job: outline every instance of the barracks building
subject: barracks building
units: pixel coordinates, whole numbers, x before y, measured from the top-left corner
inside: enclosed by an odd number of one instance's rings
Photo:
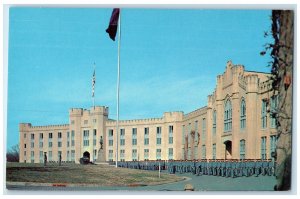
[[[161,118],[126,120],[119,121],[118,149],[118,161],[167,160],[220,159],[271,159],[271,153],[276,149],[276,120],[272,117],[272,113],[276,108],[278,100],[277,95],[272,89],[270,74],[245,70],[243,65],[235,65],[229,60],[224,73],[217,76],[216,86],[214,91],[207,97],[207,106],[195,110],[189,113],[185,113],[181,111],[163,113]],[[93,162],[97,160],[100,147],[100,139],[102,138],[105,161],[115,161],[117,146],[116,121],[109,119],[109,107],[95,106],[88,110],[80,108],[70,108],[69,113],[69,124],[41,126],[34,126],[29,123],[19,123],[20,139],[20,162],[33,163],[44,163],[44,155],[46,151],[48,160],[58,162],[60,155],[62,161],[79,163],[81,157],[88,157]]]

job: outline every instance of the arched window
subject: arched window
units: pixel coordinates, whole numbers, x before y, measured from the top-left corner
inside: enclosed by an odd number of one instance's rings
[[[244,98],[243,98],[241,102],[240,109],[240,127],[241,129],[245,129],[246,125],[246,104]]]
[[[245,159],[246,154],[245,149],[245,140],[243,139],[241,140],[240,141],[240,159]]]
[[[231,131],[232,127],[232,108],[231,101],[229,100],[227,100],[225,104],[224,119],[224,131],[226,132]]]
[[[213,113],[213,134],[215,137],[216,133],[216,110],[214,110]]]

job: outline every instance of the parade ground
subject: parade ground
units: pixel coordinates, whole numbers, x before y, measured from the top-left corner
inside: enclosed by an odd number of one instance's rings
[[[44,167],[43,165],[35,164],[28,165],[20,164],[7,164],[7,189],[12,190],[48,191],[131,191],[184,191],[184,187],[188,184],[192,185],[194,191],[273,191],[274,186],[276,181],[274,176],[255,176],[231,178],[207,175],[197,176],[190,173],[183,173],[169,174],[166,170],[161,172],[160,179],[158,171],[148,171],[135,169],[121,168],[116,168],[112,166],[94,165],[61,165],[63,166],[51,165]]]

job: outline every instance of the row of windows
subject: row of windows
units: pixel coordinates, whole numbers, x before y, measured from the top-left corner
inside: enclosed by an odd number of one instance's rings
[[[157,127],[156,130],[156,143],[157,145],[161,145],[162,141],[161,134],[162,134],[161,129],[161,127]],[[149,145],[149,127],[145,127],[147,128],[144,128],[144,145]],[[132,145],[137,145],[137,128],[132,128]],[[120,129],[120,145],[123,146],[125,145],[125,129]],[[108,142],[109,146],[113,146],[113,129],[109,129],[108,132],[109,138]],[[169,126],[169,144],[173,144],[173,126]]]
[[[132,160],[134,161],[139,160],[137,149],[132,149]],[[123,161],[125,160],[125,149],[121,149],[120,152],[120,160]],[[169,148],[168,151],[168,159],[173,159],[173,148]],[[144,149],[144,159],[147,160],[149,159],[149,149]],[[160,149],[156,149],[156,159],[161,159],[161,154],[162,150]],[[108,153],[108,157],[111,162],[113,159],[113,150],[109,150]]]
[[[43,140],[44,136],[44,133],[39,133],[39,139],[42,140]],[[62,138],[62,133],[60,132],[57,133],[57,138],[60,139]],[[32,133],[30,136],[31,140],[34,140],[35,138],[35,134]],[[48,138],[51,139],[53,138],[53,133],[48,133]],[[73,138],[75,136],[75,132],[72,130],[71,134]],[[70,132],[67,132],[67,136],[69,139],[70,135]],[[26,133],[24,133],[24,138],[26,138]]]
[[[70,150],[72,151],[67,151],[67,161],[75,161],[75,150]],[[52,161],[53,159],[53,153],[52,151],[48,151],[48,153],[46,153],[47,159],[48,161]],[[39,151],[39,159],[41,163],[44,161],[44,157],[45,153],[43,151]],[[34,162],[34,151],[31,151],[30,154],[30,158],[31,162]],[[62,151],[58,151],[56,159],[58,160],[61,155],[62,155]],[[24,159],[26,159],[26,151],[24,151]]]

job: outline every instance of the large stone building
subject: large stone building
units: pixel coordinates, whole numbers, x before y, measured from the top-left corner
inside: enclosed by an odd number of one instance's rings
[[[258,72],[246,71],[242,65],[233,65],[230,60],[226,66],[225,72],[217,77],[217,83],[214,92],[208,96],[208,105],[186,114],[180,111],[176,112],[165,112],[161,118],[129,120],[119,121],[118,152],[119,161],[144,160],[160,160],[203,159],[271,159],[271,152],[275,151],[276,141],[276,120],[271,116],[277,105],[277,96],[271,88],[270,74]],[[20,123],[20,162],[43,162],[43,154],[47,151],[48,161],[58,161],[60,153],[63,161],[71,161],[78,163],[83,154],[90,154],[90,161],[95,161],[100,147],[99,141],[102,135],[104,141],[103,148],[107,161],[114,161],[117,147],[116,121],[108,118],[109,112],[108,107],[96,106],[88,110],[80,108],[71,108],[69,112],[70,124],[43,126],[33,126],[29,123]]]

